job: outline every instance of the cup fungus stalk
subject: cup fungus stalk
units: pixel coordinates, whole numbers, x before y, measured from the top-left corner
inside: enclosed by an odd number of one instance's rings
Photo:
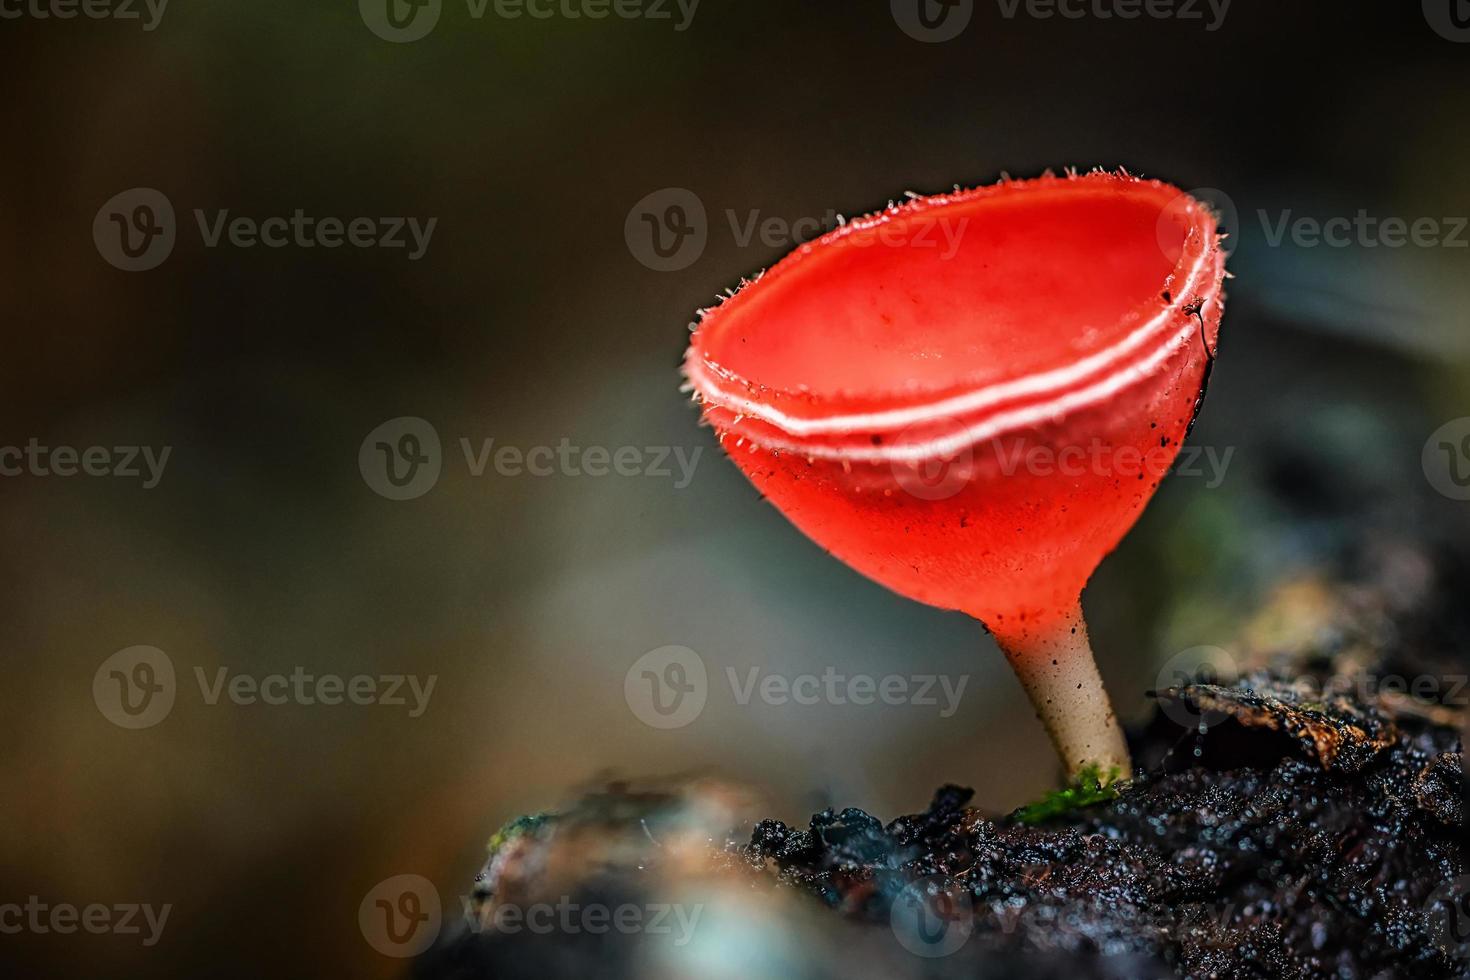
[[[1025,634],[997,636],[1002,649],[1038,714],[1070,776],[1074,779],[1084,770],[1095,766],[1103,783],[1131,773],[1131,761],[1122,731],[1096,665],[1080,603],[1054,621]]]
[[[1093,571],[1136,521],[1175,458],[1198,409],[1213,360],[1223,306],[1224,261],[1215,216],[1202,204],[1164,183],[1097,171],[1017,181],[908,201],[846,225],[798,249],[714,308],[702,312],[683,366],[690,388],[726,451],[766,498],[817,543],[863,574],[912,599],[968,613],[990,629],[1026,691],[1072,779],[1096,772],[1103,783],[1132,774],[1127,746],[1094,661],[1079,598]]]

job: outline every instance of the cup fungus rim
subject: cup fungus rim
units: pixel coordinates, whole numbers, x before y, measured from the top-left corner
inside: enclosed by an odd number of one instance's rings
[[[915,461],[955,453],[982,440],[1052,419],[1107,399],[1136,383],[1191,340],[1205,343],[1207,355],[1213,357],[1213,344],[1205,329],[1206,322],[1217,322],[1225,273],[1216,216],[1207,205],[1168,183],[1097,169],[1084,176],[1047,174],[1026,180],[1004,179],[994,184],[911,200],[851,221],[790,253],[765,273],[744,282],[720,304],[702,312],[683,367],[694,396],[712,410],[728,413],[737,421],[753,420],[743,437],[770,449],[798,452],[814,458],[879,461]],[[1005,195],[1041,191],[1072,193],[1110,190],[1159,196],[1166,208],[1184,200],[1184,233],[1178,262],[1159,284],[1161,307],[1114,342],[1070,363],[977,387],[971,379],[917,391],[909,403],[875,410],[844,406],[850,392],[824,395],[760,385],[718,364],[702,349],[701,334],[717,327],[755,286],[792,273],[804,260],[849,236],[901,218]],[[960,427],[922,442],[862,439],[851,445],[829,440],[834,437],[889,433],[947,421]],[[799,414],[782,409],[779,401],[835,408],[834,414]],[[1142,307],[1135,304],[1122,312],[1119,324],[1136,315]]]

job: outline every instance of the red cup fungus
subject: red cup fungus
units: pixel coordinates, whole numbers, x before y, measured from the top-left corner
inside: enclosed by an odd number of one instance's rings
[[[1132,771],[1125,742],[1095,666],[1079,599],[1092,571],[1133,525],[1169,468],[1195,416],[1214,356],[1226,275],[1215,215],[1206,206],[1164,183],[1100,171],[1017,181],[909,201],[847,224],[797,249],[700,318],[684,363],[686,378],[726,451],[764,495],[808,536],[849,565],[903,595],[978,618],[994,634],[1031,698],[1070,774],[1096,766],[1105,780]]]

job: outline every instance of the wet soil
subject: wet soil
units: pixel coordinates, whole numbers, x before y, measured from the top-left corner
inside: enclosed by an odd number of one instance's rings
[[[743,812],[739,789],[707,783],[678,783],[641,791],[616,785],[499,836],[477,882],[473,913],[417,964],[423,977],[978,977],[1449,978],[1470,976],[1470,893],[1461,733],[1465,719],[1463,568],[1426,555],[1379,556],[1362,575],[1286,582],[1244,633],[1231,673],[1154,692],[1156,716],[1131,736],[1137,777],[1111,800],[1060,813],[1035,825],[971,808],[968,788],[943,786],[925,811],[885,822],[859,809],[826,810],[798,827],[767,818],[729,834],[715,829]],[[705,916],[684,940],[649,929],[594,935],[581,928],[534,935],[495,927],[497,911],[554,896],[607,905],[696,902]],[[1427,572],[1404,590],[1404,568]],[[1273,630],[1281,621],[1310,629]]]

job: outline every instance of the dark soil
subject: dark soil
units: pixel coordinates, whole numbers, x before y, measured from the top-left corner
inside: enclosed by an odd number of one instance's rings
[[[1466,585],[1457,568],[1431,563],[1437,570],[1414,595],[1388,590],[1370,574],[1354,582],[1298,581],[1282,592],[1273,616],[1315,617],[1310,642],[1245,651],[1238,679],[1157,691],[1157,716],[1132,738],[1139,776],[1115,798],[1032,825],[968,808],[971,791],[951,785],[938,791],[927,811],[884,823],[859,809],[822,812],[801,828],[765,819],[745,838],[679,837],[694,813],[717,812],[728,791],[682,785],[641,794],[618,786],[498,840],[475,893],[478,918],[458,927],[418,963],[422,977],[997,977],[1464,978],[1470,961],[1470,907],[1461,734],[1467,694],[1451,670],[1467,648],[1456,626]],[[556,894],[610,904],[689,894],[692,887],[710,904],[702,928],[680,951],[659,948],[660,936],[507,933],[487,926],[498,906]]]
[[[1458,737],[1444,728],[1399,733],[1387,721],[1301,706],[1286,692],[1264,686],[1251,693],[1192,688],[1167,695],[1200,706],[1228,701],[1246,722],[1233,718],[1201,735],[1159,723],[1138,748],[1162,762],[1113,801],[1036,828],[989,820],[965,806],[971,792],[952,786],[940,791],[927,811],[883,825],[859,809],[818,814],[805,830],[764,821],[739,853],[753,871],[773,866],[772,874],[849,916],[886,923],[909,882],[931,877],[934,919],[961,904],[974,917],[971,944],[998,953],[1062,954],[1075,961],[1073,975],[1107,975],[1108,966],[1088,961],[1097,953],[1166,965],[1189,977],[1455,977],[1465,965],[1437,932],[1432,895],[1466,872]],[[1319,740],[1337,749],[1329,762],[1319,757]]]

